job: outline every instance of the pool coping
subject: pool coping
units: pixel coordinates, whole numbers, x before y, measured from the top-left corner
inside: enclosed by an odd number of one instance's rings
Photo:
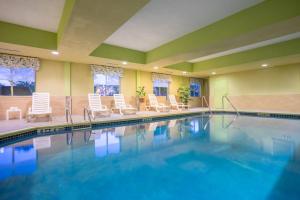
[[[118,119],[114,119],[103,121],[92,121],[92,128],[105,128],[113,126],[119,126],[132,124],[152,122],[155,121],[171,119],[183,117],[194,116],[201,114],[210,114],[210,111],[197,111],[193,112],[186,113],[188,112],[178,113],[167,113],[155,116],[135,116],[128,118]],[[1,133],[0,138],[0,143],[6,142],[12,140],[23,137],[30,136],[49,135],[58,133],[62,133],[67,131],[71,131],[72,124],[63,123],[61,124],[51,125],[32,127],[15,130]],[[267,112],[245,111],[239,111],[240,115],[257,117],[270,118],[293,119],[300,120],[300,114],[294,113]],[[79,122],[73,123],[74,130],[86,129],[90,126],[88,121],[83,122]],[[237,114],[235,111],[229,110],[212,110],[212,114]]]

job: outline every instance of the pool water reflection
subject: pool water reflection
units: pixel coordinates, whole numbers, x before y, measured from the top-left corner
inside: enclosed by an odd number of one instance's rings
[[[300,184],[300,125],[299,120],[277,119],[227,115],[216,115],[212,116],[203,115],[196,117],[192,117],[127,126],[117,127],[47,136],[37,137],[0,148],[0,199],[145,199],[281,199],[299,199],[300,195],[298,188]]]

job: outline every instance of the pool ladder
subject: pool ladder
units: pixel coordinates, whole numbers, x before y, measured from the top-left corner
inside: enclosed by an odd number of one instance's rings
[[[91,129],[92,129],[92,127],[91,112],[86,108],[84,108],[84,114],[83,112],[84,118],[85,121],[87,117],[88,119],[88,127],[85,127],[75,128],[72,117],[71,111],[68,109],[66,109],[66,120],[68,124],[70,120],[71,126],[71,131],[73,132],[75,130]]]
[[[204,107],[204,102],[208,108],[211,115],[212,115],[212,111],[205,96],[201,96],[201,103],[202,105],[200,106]]]
[[[227,95],[223,95],[225,96],[222,96],[222,108],[224,111],[225,107],[225,101],[223,100],[227,100],[227,101],[231,106],[233,108],[237,115],[240,115],[237,109],[233,104],[230,99],[229,99]]]

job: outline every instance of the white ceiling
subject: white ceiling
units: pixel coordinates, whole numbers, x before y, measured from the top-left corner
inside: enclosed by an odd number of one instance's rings
[[[58,25],[62,14],[65,0],[0,0],[0,21],[2,21],[20,25],[48,31],[53,32],[57,32]]]
[[[200,28],[208,25],[219,20],[263,1],[264,0],[151,0],[148,4],[122,26],[107,39],[105,43],[142,51],[149,51],[161,45]]]

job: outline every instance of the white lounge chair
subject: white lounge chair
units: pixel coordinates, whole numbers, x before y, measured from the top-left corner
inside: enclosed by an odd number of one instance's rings
[[[99,94],[95,94],[91,93],[88,95],[89,108],[88,108],[91,113],[93,119],[95,119],[98,114],[102,116],[109,116],[110,114],[110,110],[104,105],[102,105],[101,100],[101,98]]]
[[[183,109],[184,108],[189,109],[189,105],[186,105],[182,103],[178,103],[176,99],[175,95],[169,95],[169,99],[171,107],[171,108],[175,108],[177,110]]]
[[[168,112],[170,109],[170,107],[165,105],[166,104],[160,103],[158,102],[157,97],[153,94],[148,94],[149,102],[149,107],[154,109],[156,112],[165,111],[163,112]]]
[[[51,122],[52,118],[52,110],[50,106],[50,94],[48,93],[34,92],[32,95],[32,107],[29,108],[27,115],[27,119],[28,123],[34,116],[48,116],[48,117]]]
[[[126,104],[125,101],[123,94],[114,94],[114,99],[115,107],[114,109],[119,111],[119,112],[121,115],[126,114],[124,115],[129,114],[136,114],[136,108],[132,107],[130,104]]]

